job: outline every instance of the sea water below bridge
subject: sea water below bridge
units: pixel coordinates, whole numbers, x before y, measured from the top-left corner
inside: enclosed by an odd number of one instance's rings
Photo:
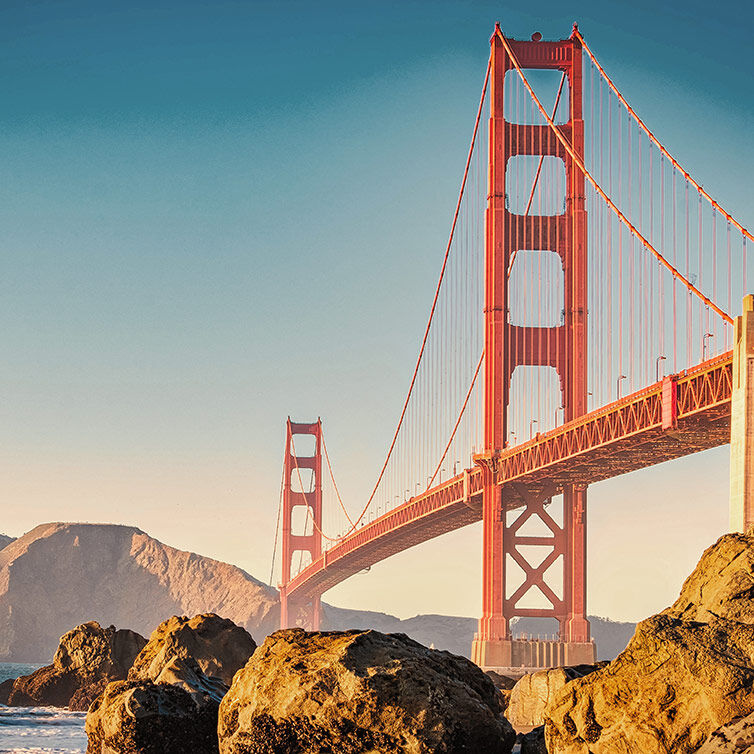
[[[7,707],[0,704],[0,754],[84,754],[87,742],[84,728],[86,712],[70,712],[64,709],[45,707]],[[0,682],[33,672],[40,665],[33,665],[13,663],[0,663]]]

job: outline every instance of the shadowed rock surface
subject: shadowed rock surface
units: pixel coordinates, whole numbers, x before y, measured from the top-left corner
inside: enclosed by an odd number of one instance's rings
[[[7,697],[7,704],[23,706],[68,706],[74,710],[86,710],[91,702],[104,688],[109,681],[125,679],[134,659],[147,642],[145,638],[130,630],[117,630],[112,626],[103,629],[95,620],[81,625],[63,635],[51,665],[39,669],[30,675],[20,677],[14,681]]]
[[[737,719],[713,732],[706,742],[699,750],[697,754],[741,754],[754,752],[754,714]]]
[[[314,632],[294,629],[272,633],[236,677],[220,706],[219,741],[221,754],[312,754],[327,751],[349,754],[364,752],[405,752],[418,753],[484,752],[488,754],[509,754],[516,737],[503,715],[501,699],[491,680],[476,666],[464,658],[446,652],[428,649],[402,634],[387,635],[374,631]]]
[[[178,686],[136,681],[122,681],[109,684],[102,695],[92,705],[86,719],[86,731],[88,738],[87,754],[185,754],[213,754],[217,753],[217,714],[218,700],[211,695],[200,699]]]
[[[736,718],[754,713],[754,535],[728,534],[706,550],[692,574],[687,579],[675,604],[661,613],[640,623],[626,650],[608,666],[588,676],[568,683],[546,709],[546,739],[548,751],[564,754],[624,754],[690,754],[697,751],[714,731]]]
[[[39,526],[0,550],[0,661],[46,662],[52,656],[60,636],[71,627],[89,620],[97,620],[102,625],[124,625],[148,636],[166,616],[213,612],[228,618],[259,636],[278,627],[279,607],[277,591],[234,566],[164,545],[136,528],[116,525],[51,523]]]
[[[545,739],[544,726],[540,726],[525,734],[519,736],[518,740],[520,743],[520,754],[548,754]]]
[[[246,630],[229,620],[209,612],[189,618],[185,616],[174,616],[160,624],[150,637],[149,641],[136,658],[128,675],[129,680],[148,680],[158,683],[165,680],[163,676],[165,670],[176,659],[184,660],[191,659],[202,674],[220,679],[229,687],[232,682],[234,674],[244,666],[256,648],[255,642]]]
[[[561,689],[570,681],[588,675],[606,664],[604,663],[592,665],[584,665],[547,669],[524,675],[516,682],[511,691],[506,712],[506,716],[516,730],[522,730],[544,725],[544,713],[547,706]]]
[[[0,549],[2,549],[15,540],[15,538],[4,534],[0,534]]]

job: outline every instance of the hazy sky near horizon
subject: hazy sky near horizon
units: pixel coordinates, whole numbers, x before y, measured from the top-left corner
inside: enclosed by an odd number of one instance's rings
[[[754,10],[749,2],[550,2],[513,4],[486,2],[113,2],[5,0],[0,9],[0,472],[0,531],[15,535],[52,519],[133,524],[168,544],[235,563],[261,579],[268,580],[280,480],[285,418],[322,419],[341,490],[355,509],[371,487],[397,419],[434,291],[484,75],[495,20],[510,37],[567,38],[574,21],[633,107],[695,178],[747,227],[753,226],[754,100],[751,52]],[[638,619],[669,604],[703,549],[728,528],[727,447],[590,487],[589,611],[618,619]],[[421,612],[479,615],[482,529],[477,524],[394,557],[329,592],[324,599],[344,607],[384,610],[406,617]]]

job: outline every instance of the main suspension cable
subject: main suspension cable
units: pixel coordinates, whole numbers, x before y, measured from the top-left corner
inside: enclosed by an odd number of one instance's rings
[[[495,30],[519,75],[525,87],[557,138],[579,169],[595,190],[624,224],[644,246],[649,251],[670,271],[674,278],[681,280],[685,286],[726,321],[730,324],[734,322],[733,318],[706,296],[688,280],[671,264],[654,247],[625,216],[600,186],[585,166],[583,161],[554,123],[536,95],[522,70],[514,53],[499,27]]]
[[[660,150],[673,166],[683,174],[684,178],[688,180],[700,194],[709,201],[713,208],[719,211],[730,223],[751,240],[754,241],[754,236],[738,222],[715,200],[702,188],[668,151],[650,130],[628,103],[599,63],[576,26],[573,33],[580,42],[591,61],[603,77],[610,88],[647,136]]]

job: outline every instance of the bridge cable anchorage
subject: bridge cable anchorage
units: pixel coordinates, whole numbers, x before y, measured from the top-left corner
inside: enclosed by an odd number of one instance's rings
[[[273,585],[275,559],[279,534],[283,502],[283,495],[285,479],[285,461],[284,459],[282,468],[279,501],[279,506],[277,516],[273,549],[269,585]]]
[[[430,480],[427,485],[425,492],[427,492],[431,487],[440,470],[453,441],[463,416],[465,412],[479,373],[484,361],[485,352],[482,350],[477,366],[460,411],[448,441],[441,458]]]
[[[554,123],[536,95],[522,70],[514,53],[507,40],[499,28],[495,30],[529,94],[558,140],[582,173],[595,190],[630,231],[657,260],[670,271],[672,275],[683,283],[689,291],[693,293],[728,323],[732,325],[734,321],[732,317],[707,297],[659,252],[655,248],[624,215],[593,177],[568,141]]]
[[[545,155],[541,155],[538,164],[533,181],[528,200],[527,205],[522,217],[527,217],[529,214],[538,182],[540,177]],[[557,112],[561,97],[564,83],[566,79],[566,73],[562,72],[561,78],[556,97],[552,113],[553,119]],[[509,261],[507,276],[509,279],[511,274],[518,249],[514,248]]]
[[[715,209],[721,213],[734,227],[751,240],[754,241],[754,236],[732,216],[699,184],[691,176],[669,152],[655,136],[625,99],[597,60],[578,29],[574,29],[573,34],[580,42],[591,61],[600,73],[609,87],[650,140],[654,143],[671,163],[711,205]]]
[[[491,56],[487,67],[482,91],[473,130],[458,198],[438,282],[431,307],[429,318],[425,329],[417,360],[410,383],[408,393],[404,402],[397,426],[388,450],[387,455],[370,496],[356,520],[348,531],[341,535],[341,538],[347,536],[356,529],[364,517],[376,494],[396,444],[398,436],[404,420],[425,350],[443,282],[454,237],[471,163],[488,86],[491,68]]]
[[[327,448],[324,436],[324,432],[322,432],[322,443],[326,461],[331,480],[339,503],[351,527],[354,527],[354,523],[351,518],[343,502],[336,483]]]

